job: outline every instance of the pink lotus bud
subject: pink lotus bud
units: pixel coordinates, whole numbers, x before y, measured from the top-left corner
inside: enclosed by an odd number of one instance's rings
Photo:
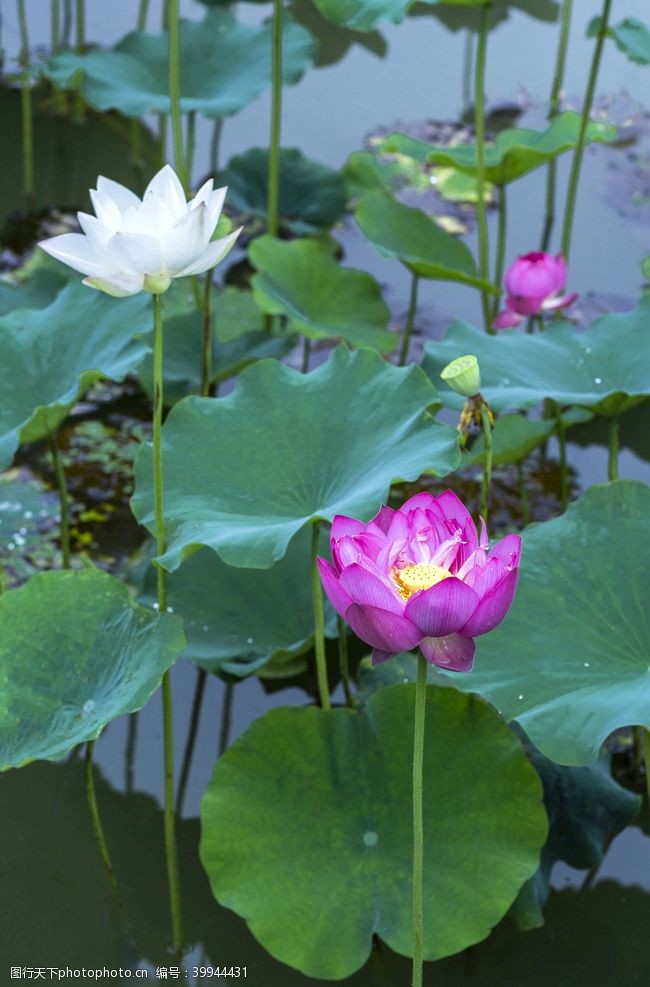
[[[534,251],[517,258],[505,274],[505,286],[507,293],[505,310],[499,313],[494,322],[494,327],[498,329],[508,328],[518,325],[525,317],[536,315],[566,307],[576,299],[577,294],[562,295],[568,274],[565,261],[561,253],[555,256],[539,251]]]

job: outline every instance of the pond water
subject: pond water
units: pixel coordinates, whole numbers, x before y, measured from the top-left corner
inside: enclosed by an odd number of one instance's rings
[[[5,942],[2,966],[146,964],[154,977],[155,966],[174,964],[167,950],[168,919],[162,844],[161,710],[158,696],[135,718],[114,721],[97,744],[98,796],[130,923],[128,933],[117,930],[87,817],[81,758],[62,764],[36,764],[2,778],[2,824],[5,830],[2,888]],[[626,987],[650,982],[647,930],[650,925],[650,841],[646,817],[615,840],[598,872],[589,876],[557,864],[544,929],[518,934],[507,917],[486,943],[425,969],[427,985],[506,987],[588,984],[592,987]],[[370,131],[402,122],[457,119],[462,110],[465,32],[451,32],[425,12],[398,26],[381,26],[388,53],[382,60],[355,44],[341,63],[312,71],[298,87],[284,90],[283,143],[338,168]],[[197,856],[199,804],[218,751],[271,706],[305,703],[305,691],[295,686],[268,693],[255,677],[232,687],[208,677],[180,822],[181,869],[188,939],[195,945],[182,965],[191,972],[186,982],[216,982],[191,975],[193,965],[245,966],[252,987],[290,986],[315,982],[267,957],[239,918],[215,905]],[[598,91],[616,96],[614,116],[633,117],[638,143],[633,148],[591,149],[586,156],[573,241],[570,288],[584,294],[597,284],[613,308],[631,308],[640,288],[639,263],[650,247],[646,214],[634,221],[632,155],[648,146],[649,118],[638,102],[648,101],[647,68],[634,66],[611,46],[604,60]],[[515,10],[491,35],[486,88],[492,103],[521,103],[523,122],[541,122],[552,73],[558,29]],[[396,323],[405,316],[410,279],[400,265],[380,258],[348,222],[336,234],[345,248],[345,263],[371,272],[382,283]],[[419,329],[438,336],[452,314],[479,323],[479,297],[450,283],[422,283]],[[541,170],[514,186],[510,204],[508,258],[536,246],[527,240],[531,214],[540,215],[545,175]],[[224,126],[221,160],[267,139],[269,102],[264,97]],[[106,3],[88,0],[87,36],[108,45],[133,25],[136,4],[123,0]],[[579,105],[592,47],[583,30],[594,4],[576,4],[566,80],[567,102]],[[195,667],[181,660],[173,671],[177,778],[181,772],[197,675]],[[361,972],[345,982],[354,985],[401,985],[409,981],[411,965],[381,945]],[[578,444],[570,442],[569,458],[583,487],[606,478],[606,453],[586,430]],[[627,448],[620,457],[620,476],[650,480],[648,462]],[[46,43],[49,27],[40,2],[28,3],[32,44]],[[19,46],[14,6],[3,13],[2,42],[10,58]],[[194,176],[198,178],[207,168],[211,128],[199,127]],[[638,452],[649,422],[647,412],[629,426],[629,442]],[[247,22],[266,17],[269,7],[239,4],[236,14]],[[647,0],[628,0],[622,15],[644,17]],[[201,16],[201,5],[188,0],[180,5],[189,17]],[[561,188],[566,180],[567,157],[559,166]],[[583,302],[590,314],[599,300]],[[523,92],[533,78],[536,90]]]

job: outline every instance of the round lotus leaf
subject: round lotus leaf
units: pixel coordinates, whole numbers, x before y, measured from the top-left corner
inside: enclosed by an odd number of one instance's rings
[[[270,569],[243,569],[226,565],[214,552],[203,549],[194,554],[177,570],[168,576],[168,601],[174,612],[182,618],[187,644],[182,656],[195,662],[207,671],[241,677],[257,672],[272,662],[278,666],[302,655],[313,645],[314,621],[310,579],[311,551],[311,530],[304,527],[292,540],[283,559]],[[156,578],[153,567],[149,566],[145,575],[143,602],[151,603],[155,600]],[[337,636],[336,616],[325,599],[326,633],[331,639]],[[321,554],[327,554],[328,532],[322,531]]]
[[[181,113],[199,112],[208,117],[223,117],[233,115],[254,101],[271,83],[271,25],[251,26],[238,23],[228,11],[212,8],[202,21],[181,20],[180,31],[181,89]],[[84,54],[68,51],[55,56],[49,61],[47,71],[54,84],[60,88],[80,87],[86,103],[101,111],[117,108],[127,116],[140,116],[151,112],[170,113],[169,78],[169,38],[166,32],[155,35],[141,32],[134,32],[126,36],[113,50],[96,49]],[[314,61],[314,44],[308,32],[285,15],[283,27],[283,84],[295,84]]]
[[[561,405],[586,408],[601,415],[618,415],[650,396],[650,347],[648,343],[648,326],[650,318],[650,297],[642,299],[632,312],[607,314],[600,317],[585,331],[579,331],[568,322],[552,323],[541,333],[530,335],[519,330],[503,330],[493,337],[460,322],[453,322],[442,341],[427,344],[423,367],[437,384],[443,366],[460,354],[471,353],[476,355],[480,365],[483,395],[495,411],[531,408],[549,397]],[[447,406],[461,408],[462,398],[440,385],[440,397]]]
[[[463,241],[447,232],[421,210],[407,206],[381,191],[371,191],[362,197],[355,213],[355,219],[362,232],[383,256],[398,258],[416,275],[426,278],[455,281],[495,291],[494,286],[479,278],[474,258],[470,250]]]
[[[386,56],[388,49],[388,43],[382,34],[378,31],[361,32],[336,25],[321,14],[311,0],[292,0],[288,9],[294,20],[306,27],[317,42],[317,54],[315,66],[322,67],[335,64],[343,59],[353,45],[357,44],[368,52],[382,58]]]
[[[108,722],[121,715],[140,709],[159,686],[163,674],[173,663],[184,646],[181,620],[168,614],[159,615],[131,603],[126,586],[107,574],[93,570],[77,571],[53,571],[36,575],[20,588],[0,596],[0,770],[20,766],[33,760],[60,758],[76,744],[96,739]]]
[[[257,272],[252,279],[253,294],[258,305],[268,314],[286,316],[290,329],[313,339],[343,339],[352,346],[374,349],[385,354],[392,352],[397,342],[397,335],[388,329],[390,311],[382,299],[380,286],[372,276],[365,272],[341,267],[332,255],[331,243],[312,239],[284,241],[267,236],[256,238],[249,248],[249,257]]]
[[[496,184],[504,184],[519,178],[555,158],[562,153],[572,150],[577,146],[581,122],[581,116],[572,110],[557,115],[545,131],[520,128],[503,129],[497,136],[494,143],[485,147],[485,178]],[[401,133],[395,133],[386,138],[381,147],[382,153],[397,153],[409,156],[424,163],[447,166],[475,176],[477,170],[476,145],[435,146]],[[614,140],[617,129],[610,125],[591,121],[587,127],[586,142]]]
[[[630,17],[617,24],[607,28],[607,36],[613,38],[618,48],[632,61],[642,65],[650,65],[650,28],[637,18]],[[588,26],[587,37],[596,37],[601,29],[601,17],[595,17]]]
[[[311,233],[329,229],[344,213],[346,206],[346,189],[340,173],[319,162],[307,158],[297,148],[284,148],[280,150],[279,213],[282,223],[298,234]],[[266,218],[269,162],[269,154],[267,148],[253,148],[230,159],[225,169],[219,176],[219,184],[227,185],[229,202],[246,214]]]
[[[395,952],[409,956],[412,946],[412,728],[415,686],[401,685],[375,693],[361,714],[343,708],[325,712],[317,708],[274,710],[252,724],[218,762],[202,803],[201,857],[217,900],[245,918],[253,934],[274,957],[314,978],[342,979],[361,967],[370,953],[373,935],[379,935]],[[523,882],[536,870],[547,827],[539,780],[517,740],[488,705],[449,689],[428,688],[424,761],[424,955],[431,960],[455,953],[486,937],[511,904]]]
[[[435,420],[428,409],[437,404],[436,391],[418,366],[397,369],[369,350],[353,352],[338,346],[325,364],[308,374],[301,374],[275,361],[261,360],[243,372],[233,393],[221,399],[187,397],[173,408],[163,428],[165,510],[167,549],[159,561],[170,570],[177,568],[184,558],[202,544],[213,548],[227,564],[248,568],[266,568],[282,558],[292,537],[303,527],[320,518],[330,521],[337,514],[371,518],[395,479],[414,480],[424,473],[444,475],[457,467],[460,455],[456,430]],[[152,449],[143,445],[136,460],[136,488],[131,504],[137,520],[153,528]]]
[[[120,381],[138,365],[150,344],[137,335],[150,333],[153,318],[150,297],[144,294],[122,299],[115,299],[77,283],[71,283],[62,290],[51,304],[37,310],[15,309],[0,318],[1,357],[0,362],[0,469],[8,466],[19,443],[39,440],[55,431],[65,418],[70,408],[93,382],[103,376]]]
[[[619,481],[590,488],[561,518],[532,525],[524,531],[519,585],[511,611],[501,626],[477,640],[475,671],[448,680],[459,689],[479,693],[491,701],[508,721],[516,718],[541,753],[562,764],[585,765],[596,760],[601,744],[614,729],[637,723],[650,729],[650,627],[647,603],[647,561],[650,548],[650,487],[636,481]]]

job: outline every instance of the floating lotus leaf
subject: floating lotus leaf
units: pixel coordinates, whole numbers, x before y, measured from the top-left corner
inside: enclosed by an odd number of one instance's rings
[[[515,180],[567,151],[574,149],[577,145],[581,118],[575,111],[567,111],[556,116],[545,131],[517,128],[503,130],[497,135],[494,144],[487,144],[485,151],[485,178],[496,184],[504,184]],[[442,146],[438,147],[400,133],[395,133],[386,138],[381,147],[382,153],[398,153],[410,156],[421,162],[451,167],[474,176],[478,170],[475,145]],[[617,130],[610,125],[592,121],[587,125],[586,142],[614,140]]]
[[[67,279],[61,270],[63,266],[56,262],[52,267],[48,265],[36,269],[32,277],[22,280],[13,279],[0,282],[0,317],[16,309],[37,309],[44,308],[52,302],[60,290],[65,286]]]
[[[282,148],[280,154],[279,211],[282,223],[298,234],[317,232],[331,228],[345,211],[346,203],[345,185],[340,173],[319,162],[307,158],[297,148]],[[266,218],[269,158],[268,148],[252,148],[243,154],[231,158],[219,179],[220,184],[227,185],[229,201],[244,213]]]
[[[412,886],[412,727],[415,686],[402,685],[375,693],[361,714],[344,709],[276,709],[257,720],[218,762],[202,803],[201,858],[216,898],[242,916],[259,942],[276,958],[315,979],[344,979],[364,964],[376,933],[397,953],[409,956],[412,946],[411,890]],[[539,781],[516,739],[488,706],[474,697],[462,697],[453,690],[428,688],[424,766],[424,958],[434,959],[454,953],[486,937],[511,903],[523,881],[535,870],[547,829]]]
[[[121,380],[136,367],[150,346],[135,335],[150,332],[153,317],[150,296],[143,294],[124,299],[114,299],[74,282],[65,287],[51,304],[37,310],[16,309],[0,319],[0,469],[8,466],[19,443],[38,440],[53,432],[65,418],[70,408],[93,382],[102,377]]]
[[[181,112],[199,112],[208,117],[223,117],[233,115],[254,101],[271,84],[271,27],[269,23],[259,26],[239,24],[228,11],[213,8],[207,12],[203,21],[182,20],[180,28],[181,90]],[[134,32],[126,36],[113,50],[93,50],[85,54],[68,51],[55,56],[48,62],[48,74],[58,88],[80,87],[85,100],[91,106],[101,111],[116,108],[128,116],[140,116],[153,111],[170,113],[168,74],[169,39],[167,33],[153,34]],[[314,44],[308,32],[285,15],[283,31],[283,84],[295,84],[314,61]]]
[[[253,276],[252,284],[255,301],[266,313],[287,316],[291,329],[313,339],[342,338],[352,346],[371,348],[387,355],[396,347],[397,335],[387,329],[390,313],[382,299],[379,285],[368,273],[341,267],[333,257],[329,244],[314,240],[283,241],[262,235],[249,246],[249,256],[258,273]]]
[[[531,408],[548,397],[565,406],[576,405],[605,416],[621,414],[650,395],[650,347],[648,343],[648,326],[650,318],[650,298],[643,298],[633,312],[607,314],[598,318],[586,332],[578,331],[570,323],[552,323],[541,333],[530,335],[517,330],[505,330],[492,337],[461,322],[452,323],[442,342],[428,343],[423,367],[436,383],[440,372],[449,361],[462,354],[476,354],[480,364],[483,395],[495,411]],[[444,403],[456,408],[462,406],[463,399],[441,386],[440,391]]]
[[[456,430],[435,421],[428,410],[437,403],[437,394],[419,367],[395,368],[370,351],[351,352],[339,346],[325,364],[308,374],[301,374],[274,361],[261,361],[243,372],[233,393],[221,399],[186,398],[173,408],[164,426],[165,502],[168,547],[161,564],[171,570],[201,544],[213,548],[227,564],[250,568],[265,568],[282,558],[292,537],[304,526],[320,518],[330,520],[338,513],[369,518],[386,497],[391,482],[398,478],[413,480],[425,472],[444,475],[456,467],[460,457]],[[150,447],[142,447],[136,461],[136,491],[131,504],[138,521],[151,527],[154,521]]]
[[[607,31],[607,36],[613,39],[618,47],[631,61],[645,65],[650,64],[650,30],[646,24],[636,18],[627,18],[617,25],[610,26]],[[600,32],[601,17],[595,17],[590,23],[587,30],[587,35],[592,38]]]
[[[561,764],[586,765],[596,760],[601,744],[614,729],[635,723],[650,727],[650,625],[648,621],[646,572],[650,540],[650,487],[638,482],[621,481],[592,487],[559,518],[525,529],[519,587],[509,616],[498,628],[477,641],[475,672],[455,676],[451,684],[466,691],[477,692],[489,699],[507,720],[517,719],[539,751]]]
[[[428,187],[428,177],[424,175],[423,169],[410,158],[404,157],[389,159],[380,157],[369,151],[354,151],[347,159],[341,173],[350,197],[359,196],[368,191],[375,190],[390,191],[405,185]]]
[[[3,627],[0,648],[0,770],[20,766],[33,760],[60,758],[75,745],[97,738],[107,724],[118,716],[140,709],[159,685],[163,673],[171,666],[184,645],[181,620],[166,614],[161,616],[131,603],[126,587],[109,575],[93,570],[77,571],[55,571],[34,575],[24,586],[0,596],[0,621]]]
[[[497,291],[493,286],[479,278],[475,260],[470,250],[463,241],[442,229],[433,219],[417,208],[408,207],[381,191],[371,191],[362,196],[355,213],[355,219],[362,232],[384,256],[397,258],[418,276],[432,279],[451,280]]]
[[[223,672],[231,676],[243,677],[258,671],[273,661],[278,666],[305,653],[312,646],[314,626],[310,578],[311,532],[305,527],[291,542],[283,559],[270,569],[241,569],[226,565],[214,552],[203,549],[191,556],[168,580],[168,600],[175,613],[182,617],[187,644],[183,654],[209,672]],[[151,603],[155,598],[155,573],[150,565],[145,576],[144,600]],[[337,637],[336,617],[326,600],[326,631],[329,637]],[[323,531],[323,552],[327,551],[328,539]]]

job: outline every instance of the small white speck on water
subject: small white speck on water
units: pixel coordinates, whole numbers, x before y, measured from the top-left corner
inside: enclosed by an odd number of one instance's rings
[[[159,609],[159,605],[158,602],[154,602],[153,604],[153,608],[154,610],[158,610]]]
[[[29,519],[33,518],[33,512],[29,511],[25,511],[23,515],[25,519]]]
[[[8,545],[8,549],[10,550],[14,550],[15,546],[13,542],[9,542]]]
[[[521,694],[517,696],[518,700],[523,700],[524,697],[523,694]]]
[[[22,535],[26,535],[28,530],[26,527],[22,527],[19,529],[19,533]]]
[[[202,630],[205,632],[207,632],[209,630],[209,626],[206,624],[202,626]]]
[[[166,610],[167,610],[168,613],[172,613],[174,612],[174,608],[171,606],[167,606]]]
[[[249,637],[248,636],[247,641],[248,644],[252,644],[254,641],[255,640],[251,637]]]
[[[602,378],[598,377],[597,376],[594,380],[594,383],[598,385],[602,383]]]
[[[373,847],[377,845],[378,841],[378,836],[376,832],[372,831],[366,831],[363,836],[363,842],[365,846],[369,847]]]

